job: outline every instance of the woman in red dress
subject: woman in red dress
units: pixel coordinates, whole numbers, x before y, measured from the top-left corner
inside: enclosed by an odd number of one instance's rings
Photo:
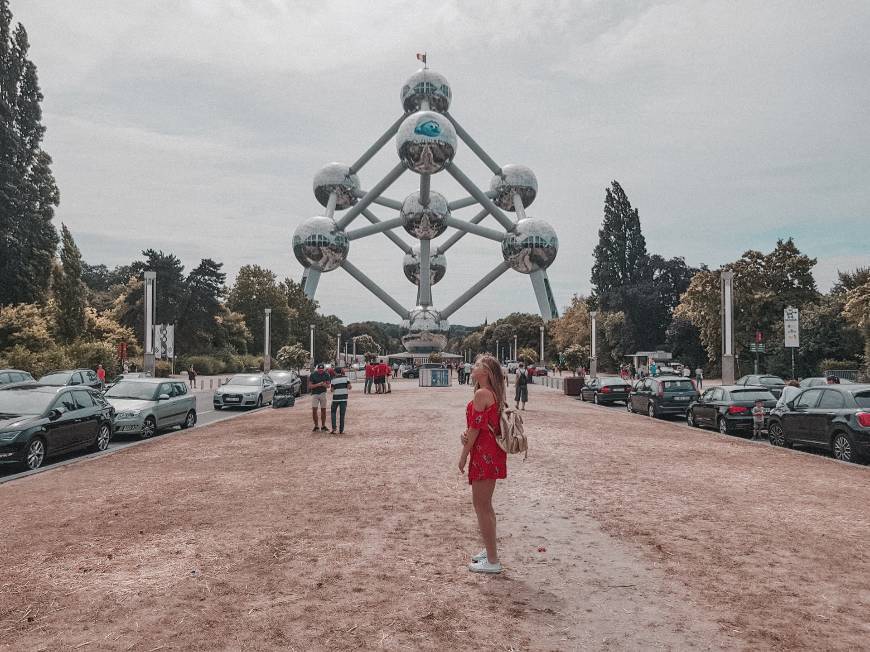
[[[477,358],[471,374],[475,389],[474,398],[468,404],[466,410],[467,429],[462,436],[463,449],[459,461],[459,471],[464,473],[470,455],[468,478],[472,488],[473,503],[485,549],[473,557],[468,567],[470,571],[484,573],[499,573],[503,570],[498,557],[496,538],[496,517],[492,504],[492,499],[497,479],[507,478],[507,455],[497,443],[496,436],[499,432],[501,412],[505,404],[505,385],[501,365],[492,355],[484,354]]]

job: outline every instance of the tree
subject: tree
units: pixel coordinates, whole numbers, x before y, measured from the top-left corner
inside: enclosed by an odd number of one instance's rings
[[[532,348],[527,347],[519,349],[517,356],[517,360],[524,363],[524,364],[529,365],[537,363],[539,359],[539,354]]]
[[[53,345],[50,328],[50,324],[43,307],[36,304],[18,304],[9,306],[0,306],[0,352],[17,346],[33,352],[41,351]]]
[[[378,349],[378,345],[370,335],[364,335],[360,336],[357,336],[355,340],[355,345],[352,345],[355,350],[357,355],[362,354],[376,353]]]
[[[623,286],[632,285],[642,279],[647,254],[645,240],[641,232],[638,210],[632,207],[621,185],[615,179],[610,188],[606,189],[603,224],[599,232],[599,242],[593,251],[594,262],[592,272],[593,297],[599,308],[606,310],[623,308],[618,292]]]
[[[707,366],[707,354],[701,341],[699,329],[688,319],[684,317],[675,316],[668,327],[665,336],[666,348],[672,353],[674,360],[681,362],[693,369]]]
[[[58,236],[52,222],[55,207],[59,204],[59,194],[51,169],[51,157],[40,148],[45,130],[41,122],[42,117],[40,103],[44,99],[39,87],[36,67],[28,58],[29,44],[26,30],[20,23],[12,30],[12,15],[7,0],[0,0],[0,280],[0,305],[36,302],[43,299],[48,288]]]
[[[145,260],[136,261],[129,266],[129,274],[126,288],[120,292],[119,297],[123,307],[116,301],[112,309],[116,319],[121,323],[134,329],[139,339],[143,340],[144,316],[144,285],[142,281],[144,271],[152,271],[156,273],[155,299],[155,323],[173,324],[179,321],[186,293],[184,270],[184,266],[175,255],[152,249],[142,251]],[[139,283],[129,283],[129,277],[135,277]]]
[[[62,246],[60,254],[60,263],[55,265],[52,272],[53,279],[52,286],[52,292],[56,308],[56,327],[58,335],[61,341],[69,343],[83,336],[86,324],[85,311],[86,306],[85,297],[85,286],[82,280],[82,264],[80,252],[68,228],[62,223]]]
[[[276,358],[283,367],[291,369],[299,369],[307,365],[310,358],[310,352],[306,350],[298,344],[292,344],[281,347],[276,354]]]
[[[591,322],[586,298],[574,294],[569,306],[558,319],[552,320],[549,324],[550,339],[558,351],[565,351],[568,347],[576,345],[587,345],[591,338]]]
[[[200,263],[186,278],[184,305],[179,318],[176,340],[176,348],[184,353],[207,352],[215,347],[215,318],[221,314],[221,299],[225,292],[226,274],[221,271],[223,265],[211,259],[202,259]]]
[[[565,363],[571,370],[573,375],[576,375],[576,371],[585,361],[589,359],[590,353],[588,347],[579,345],[572,345],[563,351],[562,353]]]
[[[274,273],[257,265],[246,265],[241,268],[234,284],[227,298],[227,307],[232,311],[240,313],[244,316],[245,322],[251,333],[253,351],[264,351],[264,336],[265,308],[271,308],[271,341],[277,343],[289,342],[291,312],[287,302],[287,296],[283,288],[278,284]]]
[[[845,297],[846,301],[843,312],[845,319],[853,326],[862,332],[864,340],[864,366],[863,371],[865,376],[870,376],[870,279],[866,282],[848,291]]]

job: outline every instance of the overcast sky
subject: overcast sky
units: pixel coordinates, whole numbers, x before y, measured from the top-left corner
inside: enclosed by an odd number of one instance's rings
[[[453,88],[452,114],[498,162],[528,164],[539,178],[539,195],[528,214],[548,220],[558,231],[561,249],[549,275],[560,310],[575,292],[586,293],[607,184],[618,179],[639,212],[649,251],[716,267],[752,248],[769,251],[778,239],[793,236],[801,250],[819,259],[815,275],[821,290],[829,289],[837,270],[870,264],[870,82],[870,3],[862,0],[659,2],[596,0],[556,2],[391,2],[248,0],[11,0],[13,15],[27,27],[44,94],[45,149],[51,154],[62,200],[56,218],[70,226],[88,263],[128,264],[147,246],[176,253],[190,270],[204,256],[224,262],[230,283],[241,265],[256,263],[299,280],[302,270],[290,251],[290,237],[299,220],[323,212],[310,190],[313,174],[327,161],[353,162],[400,114],[399,89],[418,66],[414,53],[428,51],[430,67],[447,76]],[[435,307],[443,307],[502,259],[497,243],[468,236],[448,253],[446,277],[432,289]],[[474,324],[513,311],[537,311],[529,279],[511,270],[451,318],[454,323]],[[322,276],[317,296],[323,308],[349,322],[366,319],[394,321],[396,316],[340,269]],[[401,271],[401,252],[381,234],[353,242],[349,259],[407,306],[416,293]],[[371,187],[398,161],[392,140],[360,173],[363,188]],[[481,186],[489,185],[489,171],[460,143],[456,163]],[[433,177],[432,187],[452,199],[467,195],[444,173]],[[414,190],[419,177],[408,172],[385,194],[399,200]],[[389,208],[374,210],[382,219],[395,216]]]

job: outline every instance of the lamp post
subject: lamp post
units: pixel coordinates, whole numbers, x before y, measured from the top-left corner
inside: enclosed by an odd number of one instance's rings
[[[337,367],[341,365],[340,356],[341,340],[341,336],[339,332],[337,335],[336,358],[335,358]]]
[[[272,308],[265,308],[264,331],[264,354],[263,369],[264,373],[268,373],[271,367],[270,350],[270,325]]]
[[[544,358],[544,336],[545,328],[542,324],[540,327],[540,363],[543,367],[545,365]]]
[[[597,359],[596,336],[596,329],[597,325],[596,321],[597,311],[590,311],[591,325],[591,351],[590,370],[590,374],[593,378],[597,376]]]
[[[144,271],[144,349],[143,364],[144,370],[154,375],[155,369],[154,336],[154,319],[156,272],[152,271]]]
[[[310,365],[311,370],[314,368],[315,360],[314,342],[315,326],[314,324],[310,324],[310,359],[311,357]]]
[[[511,359],[515,361],[517,360],[517,334],[514,335],[513,354]]]
[[[735,369],[733,314],[733,271],[723,271],[720,276],[721,290],[721,314],[722,324],[721,328],[722,346],[722,384],[733,384],[736,376]]]

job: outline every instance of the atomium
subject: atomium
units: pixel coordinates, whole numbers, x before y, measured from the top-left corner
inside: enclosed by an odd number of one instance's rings
[[[401,89],[400,97],[404,111],[409,113],[421,110],[423,101],[428,102],[430,109],[441,112],[448,110],[451,99],[451,89],[447,80],[444,76],[429,69],[425,68],[414,73]]]
[[[419,247],[415,247],[408,253],[404,255],[403,262],[403,270],[407,279],[415,285],[419,285],[420,281],[420,268],[421,264]],[[446,256],[440,253],[430,254],[430,283],[433,285],[439,282],[446,274]]]
[[[446,220],[451,216],[447,200],[439,193],[432,191],[429,195],[429,203],[425,207],[421,201],[420,192],[414,192],[404,200],[400,213],[400,217],[403,221],[403,227],[409,234],[418,239],[432,239],[442,234],[447,228]]]
[[[431,111],[419,111],[406,118],[399,128],[396,139],[397,152],[400,158],[409,169],[419,174],[434,174],[444,169],[452,160],[455,155],[457,146],[457,137],[454,127],[448,119],[439,113]]]
[[[328,206],[330,195],[335,192],[336,198],[336,210],[344,210],[354,205],[357,200],[356,192],[360,189],[358,176],[351,173],[349,166],[334,162],[326,165],[316,173],[313,182],[313,189],[316,198],[324,207]]]
[[[403,344],[409,352],[423,354],[443,350],[447,343],[447,333],[449,329],[449,323],[444,319],[439,311],[433,308],[425,306],[417,306],[409,311],[408,319],[403,322],[403,326],[410,332],[402,338]]]
[[[316,216],[308,219],[298,226],[292,238],[293,253],[301,264],[321,272],[327,272],[337,269],[347,257],[349,250],[349,242],[345,233],[339,229],[333,219],[325,216]]]
[[[524,165],[509,164],[501,167],[501,175],[496,175],[491,179],[490,190],[496,194],[493,200],[496,205],[504,210],[515,211],[514,195],[518,193],[525,209],[535,200],[537,193],[537,180],[532,170]]]
[[[502,253],[505,260],[515,271],[526,274],[544,270],[552,264],[558,252],[558,239],[554,230],[548,223],[543,220],[535,218],[524,218],[517,223],[514,231],[508,234],[502,243]]]

